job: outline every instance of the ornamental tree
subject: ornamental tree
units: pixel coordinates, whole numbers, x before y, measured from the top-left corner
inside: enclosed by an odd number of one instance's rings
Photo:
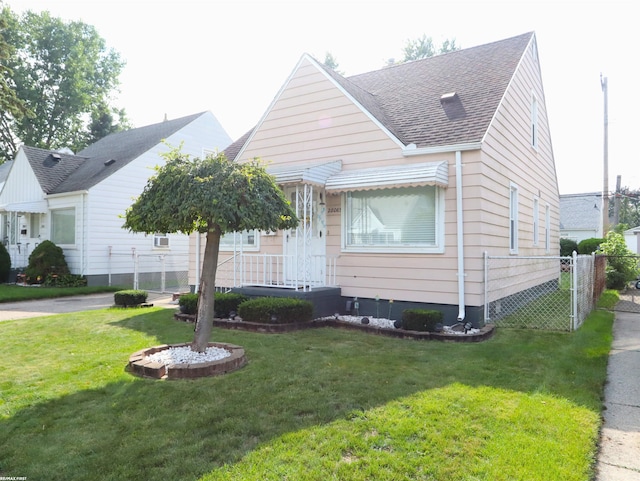
[[[223,234],[255,229],[265,231],[297,227],[298,220],[284,194],[257,159],[246,163],[238,163],[228,160],[222,152],[202,159],[190,157],[175,149],[163,155],[167,163],[156,168],[156,174],[150,178],[142,193],[126,211],[123,228],[136,232],[153,233],[157,232],[178,233],[206,233],[205,251],[200,282],[196,324],[192,350],[202,353],[206,350],[213,326],[215,291],[215,280],[218,261],[220,239]]]

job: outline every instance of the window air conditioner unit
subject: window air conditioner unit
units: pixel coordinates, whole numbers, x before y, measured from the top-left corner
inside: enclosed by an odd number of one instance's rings
[[[169,245],[169,238],[167,237],[155,237],[154,240],[154,247],[168,247]]]

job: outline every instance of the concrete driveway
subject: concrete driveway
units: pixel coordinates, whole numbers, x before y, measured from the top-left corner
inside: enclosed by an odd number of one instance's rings
[[[0,321],[50,315],[62,313],[108,308],[114,306],[114,292],[106,293],[38,300],[4,303],[0,303]],[[177,301],[172,301],[171,295],[163,294],[155,294],[149,293],[147,302],[156,306],[171,308],[178,308]]]

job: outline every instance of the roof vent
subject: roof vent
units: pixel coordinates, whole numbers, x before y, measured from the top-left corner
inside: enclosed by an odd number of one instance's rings
[[[55,152],[50,154],[52,159],[57,162],[61,160],[61,155],[59,153],[55,153]]]
[[[440,99],[442,103],[450,102],[456,99],[457,95],[457,93],[455,92],[450,92],[442,95]]]
[[[115,163],[117,161],[114,159],[109,159],[105,161],[104,160],[104,165],[107,166],[109,166]]]

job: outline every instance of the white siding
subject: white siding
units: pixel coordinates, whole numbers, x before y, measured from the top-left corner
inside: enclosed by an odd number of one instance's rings
[[[222,150],[229,144],[230,140],[224,131],[220,129],[219,125],[212,114],[207,113],[165,140],[168,145],[158,144],[100,183],[90,189],[87,198],[86,251],[86,275],[113,273],[132,273],[133,263],[131,254],[134,249],[137,254],[164,254],[184,256],[185,270],[187,269],[188,237],[180,234],[170,234],[169,248],[156,248],[153,244],[153,235],[135,234],[121,228],[124,222],[122,217],[137,195],[141,193],[150,176],[154,174],[154,167],[164,162],[161,154],[168,152],[170,148],[182,145],[182,152],[193,157],[202,157],[204,149],[211,151]],[[113,255],[109,258],[110,247]]]

